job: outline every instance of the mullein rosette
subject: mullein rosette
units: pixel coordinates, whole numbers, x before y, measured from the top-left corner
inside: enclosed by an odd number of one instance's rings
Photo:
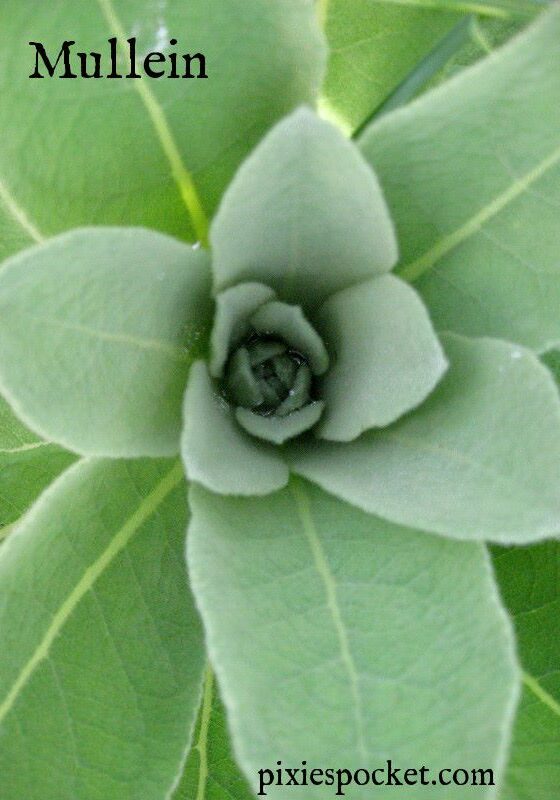
[[[320,441],[351,442],[369,429],[384,428],[422,403],[440,381],[449,364],[418,294],[408,285],[390,273],[398,254],[394,229],[379,184],[355,146],[310,111],[302,108],[277,126],[241,168],[223,200],[212,228],[213,270],[216,305],[208,366],[202,360],[193,365],[186,390],[182,452],[188,478],[220,493],[257,496],[282,488],[289,480],[290,451],[275,447],[309,432]],[[314,453],[313,440],[306,436],[306,448]]]
[[[493,767],[499,773],[505,763],[508,727],[520,688],[511,630],[498,598],[482,540],[523,544],[555,535],[560,529],[560,400],[552,376],[530,349],[501,340],[436,333],[419,293],[391,271],[399,259],[395,231],[377,178],[355,145],[305,107],[274,127],[238,171],[212,224],[210,253],[143,229],[94,228],[74,231],[11,258],[0,272],[0,388],[20,417],[38,434],[82,455],[113,459],[174,456],[180,451],[191,490],[188,560],[193,588],[228,713],[237,757],[251,780],[274,756],[292,764],[315,758],[318,766],[371,767],[387,756],[413,766],[420,750],[431,767]],[[314,743],[324,707],[333,722]],[[304,612],[292,609],[293,598],[310,603]],[[297,642],[298,665],[285,642]],[[375,566],[375,577],[359,577]],[[329,645],[333,659],[321,657]]]

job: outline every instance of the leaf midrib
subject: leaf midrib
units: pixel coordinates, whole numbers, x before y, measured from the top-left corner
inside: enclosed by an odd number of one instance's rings
[[[132,81],[133,87],[138,93],[149,116],[164,154],[169,164],[173,178],[176,184],[183,202],[188,212],[196,235],[203,247],[208,246],[208,219],[192,176],[185,164],[164,111],[157,98],[144,79]],[[112,33],[117,35],[119,45],[122,49],[127,38],[124,29],[111,0],[97,0],[100,10]]]
[[[510,186],[460,226],[434,244],[430,249],[413,261],[408,263],[398,270],[399,275],[404,279],[412,282],[417,280],[449,253],[460,245],[519,197],[550,170],[560,162],[560,145],[549,156],[545,158],[535,167],[513,181]]]
[[[41,640],[20,670],[0,706],[0,723],[6,717],[13,707],[22,691],[41,662],[47,658],[53,643],[83,598],[119,554],[127,545],[138,530],[156,510],[170,492],[183,480],[183,469],[178,461],[173,467],[141,502],[112,538],[107,546],[93,563],[85,571],[72,590],[60,604]]]
[[[15,199],[3,180],[0,179],[0,201],[10,216],[19,226],[29,238],[33,242],[37,244],[43,242],[45,238],[35,225],[30,219],[26,211]]]
[[[521,677],[524,684],[533,694],[537,699],[557,716],[560,717],[560,704],[543,688],[535,677],[524,670]]]
[[[50,317],[39,316],[22,309],[22,314],[42,325],[49,325],[63,329],[80,333],[95,339],[127,345],[142,350],[161,353],[175,360],[188,363],[192,357],[187,349],[162,340],[154,339],[147,339],[129,334],[102,330],[81,323]]]
[[[362,700],[359,685],[359,678],[338,601],[336,583],[328,562],[319,536],[315,526],[308,498],[302,483],[297,478],[292,478],[290,486],[302,527],[303,532],[311,551],[317,572],[323,584],[327,600],[327,605],[339,644],[341,661],[346,671],[354,704],[354,708],[357,743],[360,755],[366,764],[368,755],[364,734],[364,717]]]

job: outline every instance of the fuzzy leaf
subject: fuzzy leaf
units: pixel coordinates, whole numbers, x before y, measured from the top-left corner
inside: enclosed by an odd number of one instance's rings
[[[180,463],[149,461],[82,461],[68,471],[44,494],[0,550],[0,582],[2,586],[0,629],[3,651],[0,667],[0,785],[3,800],[41,797],[45,800],[161,800],[170,790],[181,767],[196,712],[204,659],[200,623],[188,590],[183,557],[186,500]]]
[[[0,153],[0,253],[3,257],[28,242],[85,224],[142,225],[181,237],[205,239],[208,218],[240,162],[272,124],[303,102],[312,102],[322,77],[325,54],[312,3],[304,0],[245,0],[233,4],[227,0],[98,0],[86,4],[60,0],[56,12],[45,4],[5,0],[0,7],[0,49],[5,55],[0,72],[0,125],[3,143]],[[35,50],[27,42],[42,42],[54,63],[64,38],[74,41],[72,63],[78,67],[76,51],[101,52],[103,75],[110,73],[108,38],[119,36],[119,66],[126,75],[130,65],[126,38],[135,37],[138,62],[151,51],[177,54],[178,72],[184,74],[182,53],[205,54],[207,79],[105,79],[94,80],[28,79],[35,66]],[[198,60],[193,61],[192,73],[199,74]],[[163,68],[170,73],[169,58]]]
[[[524,692],[515,723],[513,740],[504,787],[500,800],[550,800],[555,797],[560,783],[560,542],[552,541],[531,547],[502,550],[494,548],[494,561],[496,573],[505,603],[513,619],[516,631],[519,655],[524,671]]]
[[[98,229],[77,230],[11,258],[0,272],[0,388],[19,415],[34,431],[79,453],[114,456],[168,455],[178,452],[181,421],[181,403],[190,363],[208,329],[211,316],[208,257],[169,237],[139,229]]]
[[[225,194],[211,230],[215,287],[220,290],[242,281],[259,281],[272,287],[283,301],[314,307],[335,291],[391,269],[398,257],[393,228],[377,179],[355,146],[344,138],[341,133],[306,109],[299,109],[273,129],[243,164]]]
[[[321,394],[326,410],[318,432],[322,438],[338,441],[350,441],[369,428],[386,426],[422,402],[434,388],[447,368],[446,359],[421,300],[412,288],[392,275],[387,275],[342,291],[329,299],[320,310],[320,331],[333,354],[333,366],[322,381]]]
[[[224,398],[217,393],[212,384],[205,362],[199,361],[192,366],[184,401],[184,426],[181,442],[182,457],[189,480],[198,482],[215,491],[227,494],[242,495],[258,495],[267,494],[284,486],[288,480],[288,469],[281,454],[267,443],[259,442],[245,433],[235,418],[233,411]]]
[[[235,499],[211,494],[194,486],[190,494],[192,515],[187,552],[192,584],[204,622],[210,657],[217,672],[239,762],[252,785],[257,786],[257,769],[276,767],[276,760],[298,767],[304,757],[309,766],[343,765],[347,768],[382,766],[388,757],[400,764],[427,764],[432,770],[453,764],[501,769],[518,682],[509,623],[499,603],[484,549],[479,544],[454,542],[400,528],[366,514],[297,479],[285,489],[267,498]],[[487,789],[471,787],[455,790],[452,798],[487,798]],[[335,792],[332,786],[312,788],[314,798],[331,798]],[[450,789],[429,787],[429,798],[450,798]],[[310,798],[310,788],[289,788],[294,800]],[[350,797],[371,797],[373,787],[353,788]],[[405,791],[410,800],[428,796],[419,786]],[[394,787],[375,788],[377,798],[394,797]],[[268,790],[271,798],[284,797],[282,790]]]
[[[238,284],[216,296],[216,308],[211,337],[211,354],[209,370],[212,376],[216,378],[221,377],[223,369],[232,348],[244,338],[250,331],[249,319],[258,307],[275,296],[273,291],[262,284],[254,283]]]
[[[550,374],[530,351],[496,340],[471,340],[451,334],[441,338],[451,365],[447,375],[422,406],[387,429],[371,432],[350,443],[307,442],[294,444],[290,452],[294,470],[333,493],[363,509],[393,521],[460,539],[477,539],[521,543],[552,536],[560,530],[560,494],[557,487],[560,470],[560,398]]]
[[[21,424],[4,399],[0,395],[0,541],[3,537],[3,528],[14,523],[54,478],[74,461],[74,456],[56,445],[41,440]]]
[[[203,696],[197,726],[193,740],[193,746],[188,756],[180,782],[172,796],[172,800],[255,800],[254,796],[248,786],[233,757],[225,711],[220,700],[213,672],[207,670]]]
[[[430,309],[436,327],[476,336],[484,335],[513,340],[542,351],[560,341],[560,280],[558,206],[560,202],[560,134],[556,110],[560,102],[560,9],[556,5],[523,34],[507,46],[409,106],[387,116],[368,130],[360,145],[379,176],[396,224],[402,257],[398,273],[404,278],[414,281]]]

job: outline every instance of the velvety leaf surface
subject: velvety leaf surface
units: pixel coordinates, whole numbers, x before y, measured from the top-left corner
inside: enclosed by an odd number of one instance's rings
[[[223,369],[231,350],[250,332],[249,319],[258,307],[275,296],[270,288],[258,283],[247,283],[237,285],[217,295],[213,326],[210,341],[211,353],[209,369],[212,376],[218,379],[223,373]]]
[[[318,4],[323,7],[322,20],[330,49],[327,73],[321,96],[321,105],[327,114],[339,120],[350,130],[354,130],[390,93],[456,22],[460,15],[440,9],[405,7],[373,0],[324,0]]]
[[[386,426],[422,402],[433,389],[447,368],[447,362],[424,306],[414,290],[393,275],[386,275],[342,291],[330,298],[319,311],[320,331],[332,354],[333,364],[322,382],[321,396],[325,403],[325,413],[318,432],[323,438],[338,441],[350,441],[369,428]]]
[[[248,435],[235,419],[233,410],[222,396],[218,394],[211,380],[205,362],[199,360],[192,367],[184,400],[184,426],[181,438],[181,453],[188,478],[218,492],[237,495],[260,495],[275,491],[287,483],[289,475],[288,468],[279,450]]]
[[[39,439],[17,419],[4,399],[0,395],[0,541],[3,537],[3,528],[15,522],[42,491],[64,469],[71,464],[75,457],[57,446]]]
[[[67,471],[40,499],[0,550],[0,636],[4,646],[0,667],[0,794],[4,800],[41,797],[45,800],[162,800],[178,776],[197,709],[204,658],[199,621],[188,590],[183,557],[186,503],[182,470],[178,462],[150,461],[83,461]]]
[[[511,340],[542,350],[560,341],[560,287],[558,205],[560,201],[560,138],[556,112],[560,99],[560,55],[557,45],[560,34],[560,9],[555,7],[512,43],[409,106],[386,116],[368,130],[361,143],[364,153],[378,174],[396,223],[401,254],[400,275],[414,281],[430,308],[436,327],[474,335],[488,335]]]
[[[312,102],[323,75],[324,47],[311,1],[285,0],[280,4],[262,0],[95,0],[88,4],[59,0],[46,5],[38,0],[5,0],[0,10],[0,126],[3,132],[0,166],[0,254],[5,255],[41,235],[48,235],[86,224],[146,225],[181,237],[205,239],[207,219],[239,163],[273,122],[302,102]],[[75,42],[73,64],[79,51],[103,53],[103,75],[110,73],[108,38],[120,37],[119,66],[126,75],[130,63],[126,38],[135,37],[138,62],[151,51],[177,53],[180,73],[183,53],[204,53],[208,79],[106,79],[92,80],[28,79],[35,66],[35,52],[28,41],[43,42],[53,62],[65,37]],[[193,62],[192,74],[199,75],[198,62]],[[177,46],[170,46],[170,38],[178,39]]]
[[[115,456],[168,455],[178,452],[181,423],[181,405],[190,362],[202,345],[211,320],[210,279],[207,255],[171,238],[141,229],[91,229],[66,234],[15,256],[0,270],[0,387],[21,418],[41,435],[79,453]]]
[[[211,229],[215,286],[218,291],[241,281],[260,281],[276,290],[280,300],[314,307],[335,291],[391,269],[397,258],[397,248],[393,229],[377,179],[355,146],[344,138],[340,132],[307,109],[300,109],[276,126],[243,164],[225,194]]]
[[[560,493],[557,486],[560,473],[560,405],[558,392],[550,374],[530,351],[501,341],[488,339],[472,340],[449,334],[441,338],[450,363],[449,371],[429,398],[416,410],[388,428],[368,433],[350,443],[298,442],[291,449],[291,462],[295,471],[359,507],[393,521],[461,539],[478,539],[522,543],[552,536],[560,529]]]
[[[560,782],[560,542],[550,541],[533,547],[502,550],[495,548],[493,555],[497,576],[505,603],[513,618],[516,631],[520,658],[524,669],[524,690],[515,725],[513,743],[501,800],[550,800],[556,796]]]
[[[211,672],[207,670],[203,699],[193,740],[193,746],[188,756],[180,783],[172,796],[172,800],[252,800],[254,796],[235,761],[232,753],[225,711],[219,697],[215,679]]]
[[[382,765],[388,757],[403,764],[486,766],[501,766],[509,721],[518,689],[510,626],[501,608],[483,548],[477,544],[453,542],[399,528],[360,511],[300,480],[293,480],[289,487],[267,498],[236,499],[210,494],[200,487],[191,487],[191,520],[187,552],[192,584],[205,626],[210,657],[218,675],[239,762],[254,787],[258,768],[274,767],[279,759],[286,765],[300,766],[303,758],[311,766],[343,765],[347,768]],[[475,788],[409,787],[406,798],[488,797],[486,789]],[[294,800],[310,797],[310,789],[289,787]],[[350,797],[371,797],[373,787],[353,788]],[[313,789],[316,798],[333,797],[332,786]],[[394,787],[378,788],[377,797],[393,797]],[[270,789],[268,797],[286,797],[282,789]]]

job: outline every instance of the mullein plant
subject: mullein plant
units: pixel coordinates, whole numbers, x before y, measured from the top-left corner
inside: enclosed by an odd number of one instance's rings
[[[217,675],[237,761],[254,789],[259,769],[281,764],[373,769],[389,759],[405,767],[493,769],[497,786],[408,786],[406,798],[494,798],[504,779],[521,681],[515,638],[497,589],[485,542],[521,545],[551,538],[560,532],[560,397],[554,379],[538,355],[560,343],[557,209],[544,195],[558,191],[559,150],[546,123],[558,109],[560,12],[555,8],[506,49],[409,106],[374,123],[356,145],[307,106],[298,107],[269,131],[237,171],[211,224],[208,248],[193,247],[156,231],[98,226],[70,231],[8,258],[0,272],[0,389],[19,418],[41,438],[82,456],[40,497],[2,547],[0,624],[5,648],[0,669],[1,797],[22,800],[40,765],[50,763],[42,779],[45,798],[167,798],[178,778],[199,704],[202,681]],[[268,789],[270,797],[331,797],[332,787]],[[372,788],[353,786],[349,797],[370,796]],[[21,755],[28,746],[34,753],[30,774]],[[375,797],[392,796],[392,787],[377,787]],[[187,573],[181,553],[187,527]],[[482,149],[484,170],[472,155]]]

